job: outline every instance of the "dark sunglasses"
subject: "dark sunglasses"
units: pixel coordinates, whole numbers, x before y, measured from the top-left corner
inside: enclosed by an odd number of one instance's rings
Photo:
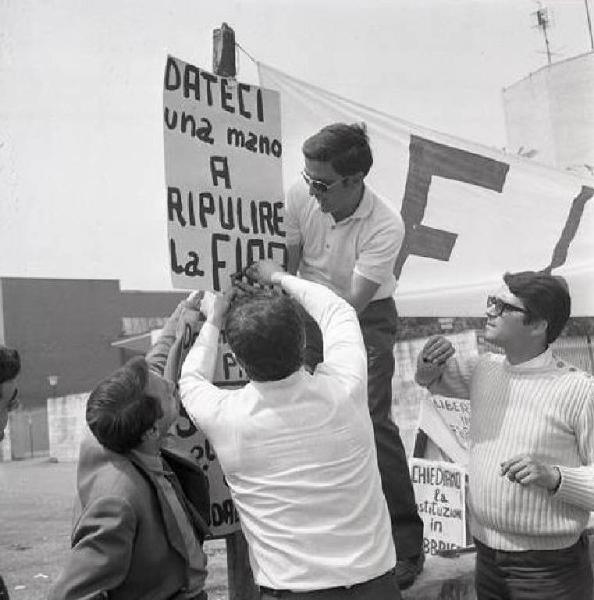
[[[347,178],[342,176],[342,178],[330,184],[328,184],[322,181],[314,179],[309,176],[306,171],[302,170],[301,174],[306,184],[317,192],[322,193],[326,193],[340,184]]]
[[[487,301],[487,308],[492,311],[493,316],[501,316],[504,311],[513,312],[519,312],[527,314],[528,312],[527,310],[511,304],[505,302],[499,298],[495,296],[488,296]]]

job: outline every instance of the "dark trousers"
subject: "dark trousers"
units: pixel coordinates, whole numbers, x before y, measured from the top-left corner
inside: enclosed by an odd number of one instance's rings
[[[304,592],[295,592],[279,590],[270,590],[266,588],[260,588],[260,600],[276,600],[280,598],[288,600],[400,600],[401,597],[397,581],[393,570],[385,574],[363,583],[357,584],[349,588],[342,587],[338,587],[321,590]]]
[[[588,538],[583,534],[575,545],[557,550],[536,550],[521,552],[506,552],[495,550],[475,540],[477,551],[475,581],[478,600],[593,600],[593,577],[588,548]]]
[[[388,506],[397,555],[399,560],[415,557],[422,553],[423,535],[423,523],[418,514],[404,448],[400,437],[398,428],[391,419],[392,393],[392,380],[395,365],[393,348],[396,340],[397,314],[393,298],[388,298],[371,302],[359,316],[359,320],[367,353],[368,365],[368,404],[373,426],[379,468],[383,490]],[[312,370],[323,360],[323,349],[321,332],[313,319],[307,315],[305,320],[306,324],[306,340],[305,365]]]
[[[0,600],[9,600],[8,590],[7,589],[3,579],[1,575],[0,578]]]

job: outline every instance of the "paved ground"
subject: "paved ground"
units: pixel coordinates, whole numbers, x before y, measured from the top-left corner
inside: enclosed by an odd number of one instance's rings
[[[75,481],[75,463],[52,463],[47,458],[0,463],[0,572],[5,578],[12,600],[44,600],[51,584],[57,577],[68,553],[71,524],[71,512]],[[427,560],[423,574],[412,588],[404,593],[404,600],[474,600],[473,581],[474,554],[467,554],[454,559],[432,558]],[[207,586],[210,600],[227,600],[226,548],[223,539],[205,544],[209,560],[209,575]],[[594,558],[594,543],[590,549]]]
[[[29,460],[0,463],[0,570],[6,581],[12,600],[45,600],[49,587],[58,575],[68,553],[71,524],[72,505],[75,483],[75,463],[57,463],[44,459]],[[472,568],[472,557],[465,556],[458,559],[450,559],[442,568],[435,562],[428,563],[425,572],[413,589],[406,593],[405,598],[427,600],[439,597],[439,589],[444,591],[443,598],[463,600],[468,597],[473,584],[469,574]],[[224,541],[218,540],[206,544],[209,557],[209,577],[207,582],[210,600],[227,600],[226,550]]]
[[[4,577],[12,600],[41,600],[46,598],[50,586],[59,573],[68,553],[71,527],[72,501],[75,483],[75,463],[51,463],[47,458],[0,463],[0,572]],[[227,598],[226,555],[224,540],[217,540],[206,545],[209,562],[208,590],[210,600],[222,600]]]

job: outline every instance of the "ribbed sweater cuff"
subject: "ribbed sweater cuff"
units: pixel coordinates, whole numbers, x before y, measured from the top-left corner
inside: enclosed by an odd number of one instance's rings
[[[581,508],[588,511],[594,511],[594,474],[591,468],[574,468],[563,466],[558,466],[561,473],[561,483],[559,488],[554,497]]]

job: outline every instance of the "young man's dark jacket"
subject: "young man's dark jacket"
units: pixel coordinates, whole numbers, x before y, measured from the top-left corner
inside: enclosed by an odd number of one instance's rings
[[[126,600],[173,599],[186,587],[187,557],[184,541],[174,515],[153,476],[133,454],[120,454],[104,449],[89,432],[81,446],[78,470],[78,494],[76,503],[71,555],[48,600],[88,600],[105,597],[111,600]],[[182,457],[164,452],[167,463],[175,472],[180,464],[183,472],[181,480],[191,496],[200,499],[199,506],[194,506],[188,501],[185,508],[200,541],[208,534],[205,516],[199,514],[208,499],[204,475],[199,467]]]
[[[52,588],[48,600],[97,600],[103,598],[113,600],[186,600],[187,552],[182,534],[171,508],[153,474],[133,453],[119,454],[103,448],[87,428],[80,450],[77,474],[77,490],[71,551],[65,568]],[[173,450],[163,449],[161,455],[167,465],[176,475],[173,484],[182,488],[181,498],[184,509],[200,542],[210,533],[208,529],[209,507],[208,482],[201,468],[191,458]],[[181,313],[179,306],[164,330],[164,334],[170,333]],[[160,340],[159,350],[166,353],[175,337]],[[153,369],[162,373],[164,365],[147,357]]]

